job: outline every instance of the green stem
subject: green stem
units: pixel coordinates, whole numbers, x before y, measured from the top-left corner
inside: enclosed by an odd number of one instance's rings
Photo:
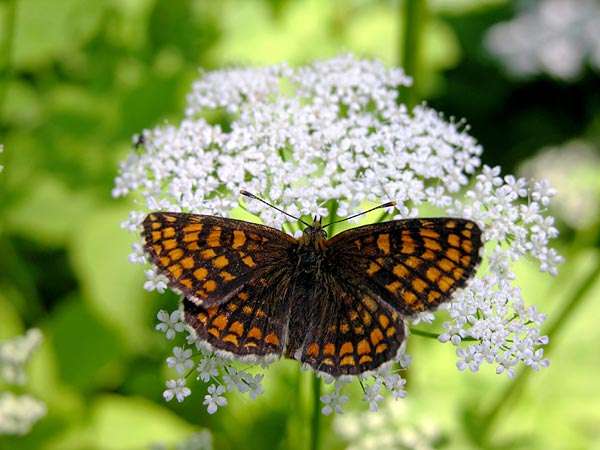
[[[413,328],[410,328],[410,334],[419,336],[438,340],[440,335],[435,333],[417,329]],[[477,339],[470,337],[465,337],[460,340],[464,341],[477,341]]]
[[[320,446],[320,437],[321,415],[320,405],[321,389],[321,380],[315,372],[312,376],[312,391],[313,397],[312,406],[311,431],[310,450],[319,450]]]
[[[545,355],[549,354],[559,333],[563,330],[576,309],[583,301],[600,276],[600,257],[594,268],[582,282],[572,295],[564,304],[559,312],[550,323],[545,334],[549,337],[549,342],[545,348]],[[482,416],[480,424],[480,436],[481,442],[485,442],[493,430],[501,414],[517,392],[521,392],[531,372],[530,368],[526,367],[521,369],[513,380],[501,393],[489,409]]]
[[[403,23],[401,39],[402,46],[401,59],[401,64],[407,75],[411,76],[413,80],[412,86],[404,91],[403,99],[410,111],[416,105],[419,100],[420,76],[420,69],[422,49],[422,36],[423,38],[427,12],[427,0],[404,0],[403,8],[400,11],[403,19]]]
[[[8,0],[5,5],[5,16],[3,21],[4,37],[0,43],[0,119],[2,116],[4,101],[6,95],[8,82],[11,74],[12,56],[12,51],[14,39],[15,20],[16,12],[16,0]]]

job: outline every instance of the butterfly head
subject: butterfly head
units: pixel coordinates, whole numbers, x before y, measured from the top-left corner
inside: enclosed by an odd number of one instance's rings
[[[301,236],[300,241],[301,245],[312,246],[316,248],[321,248],[323,243],[327,238],[327,234],[322,225],[320,216],[314,216],[312,224],[304,228],[302,238]]]

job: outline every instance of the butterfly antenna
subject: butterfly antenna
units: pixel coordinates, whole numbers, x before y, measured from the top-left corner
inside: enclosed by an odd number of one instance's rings
[[[240,194],[253,199],[259,201],[280,212],[302,223],[307,226],[311,225],[307,223],[300,218],[292,215],[273,205],[264,200],[249,192],[245,190],[240,190]]]
[[[336,221],[331,222],[323,226],[322,228],[325,228],[331,225],[346,221],[370,212],[381,208],[384,208],[396,206],[396,202],[395,201],[391,201],[377,206],[370,209],[353,215]]]

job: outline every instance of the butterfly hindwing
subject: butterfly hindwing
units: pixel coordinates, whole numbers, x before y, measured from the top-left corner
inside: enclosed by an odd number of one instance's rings
[[[292,237],[278,230],[269,227],[242,221],[211,216],[179,213],[153,212],[146,217],[143,223],[143,236],[145,240],[145,250],[158,270],[168,278],[170,287],[177,289],[187,297],[206,307],[224,302],[235,294],[246,283],[267,267],[280,264],[286,257],[286,249],[295,242]]]
[[[254,355],[254,356],[281,355],[286,341],[286,332],[289,313],[289,303],[283,300],[289,276],[283,267],[268,272],[247,282],[236,294],[225,303],[206,308],[188,299],[184,299],[184,314],[186,323],[191,326],[200,340],[208,342],[215,349],[229,352],[239,356]]]
[[[335,236],[327,242],[329,254],[339,262],[340,270],[363,278],[362,282],[402,314],[407,315],[433,309],[442,303],[449,300],[454,290],[464,286],[466,282],[474,273],[480,260],[481,232],[478,226],[470,220],[449,218],[436,218],[432,219],[406,219],[364,226],[348,230]]]
[[[290,344],[285,353],[318,370],[334,376],[347,375],[354,375],[375,369],[393,358],[397,353],[405,338],[404,324],[398,313],[375,296],[354,284],[349,279],[335,278],[328,281],[326,286],[320,286],[315,290],[313,298],[307,299],[309,303],[304,314],[295,314],[293,310],[290,321]],[[293,336],[301,336],[302,341],[294,342]]]

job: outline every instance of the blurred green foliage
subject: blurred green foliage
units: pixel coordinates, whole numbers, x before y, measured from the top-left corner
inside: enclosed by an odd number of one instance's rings
[[[131,135],[163,121],[181,118],[185,95],[198,70],[236,64],[299,63],[349,50],[396,64],[400,61],[401,10],[397,1],[243,0],[218,2],[182,0],[5,0],[0,3],[0,142],[5,146],[0,162],[6,168],[0,176],[0,340],[34,326],[42,328],[46,340],[32,362],[28,389],[47,403],[49,413],[25,438],[0,437],[1,449],[140,449],[154,442],[176,443],[203,426],[213,431],[217,449],[301,448],[308,437],[304,420],[309,386],[293,362],[280,362],[267,376],[264,395],[252,403],[232,395],[229,406],[214,416],[207,416],[200,391],[183,404],[163,403],[162,392],[167,372],[164,362],[169,347],[152,327],[158,307],[174,307],[175,297],[149,295],[142,290],[143,274],[127,260],[132,237],[118,227],[131,206],[125,201],[111,199],[110,192],[118,165],[131,147]],[[510,80],[482,47],[483,34],[490,25],[513,15],[513,3],[503,1],[432,1],[424,38],[421,96],[449,116],[464,117],[472,126],[471,133],[485,145],[484,160],[490,164],[501,163],[509,172],[542,146],[582,136],[593,142],[600,141],[600,77],[589,71],[575,83],[565,84],[543,77],[522,81]],[[593,350],[600,338],[600,331],[595,322],[600,306],[587,300],[569,321],[555,346],[551,368],[537,375],[496,429],[493,440],[495,448],[600,448],[600,397],[596,380],[600,364],[600,353]],[[409,373],[410,412],[426,416],[444,431],[443,448],[476,448],[469,434],[477,430],[471,415],[509,381],[487,369],[476,375],[454,370],[454,349],[414,337],[410,343],[415,362]],[[591,241],[566,228],[561,246],[571,259],[555,284],[525,263],[518,274],[527,300],[553,314],[598,257]],[[347,444],[334,434],[326,432],[324,448],[342,448]],[[588,297],[598,299],[600,285]]]

